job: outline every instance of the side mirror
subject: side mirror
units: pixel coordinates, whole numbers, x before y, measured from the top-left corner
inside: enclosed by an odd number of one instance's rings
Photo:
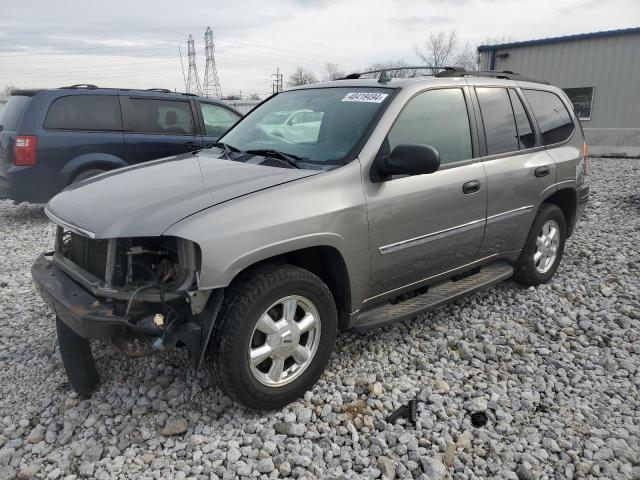
[[[382,157],[377,160],[377,171],[381,177],[387,177],[395,175],[414,175],[429,174],[438,170],[440,165],[440,157],[438,152],[434,147],[420,144],[402,144],[396,146],[389,156]]]

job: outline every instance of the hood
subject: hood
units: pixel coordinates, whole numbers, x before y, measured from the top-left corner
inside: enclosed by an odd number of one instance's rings
[[[95,238],[109,238],[160,235],[173,224],[196,212],[257,191],[317,174],[318,170],[308,170],[274,167],[227,160],[221,150],[214,148],[150,162],[120,169],[97,176],[71,186],[54,197],[47,205],[46,212],[53,221]]]

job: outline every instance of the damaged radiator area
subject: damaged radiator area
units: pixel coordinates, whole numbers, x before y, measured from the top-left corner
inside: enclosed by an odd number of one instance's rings
[[[191,353],[195,363],[199,363],[211,329],[206,307],[212,291],[198,291],[197,274],[200,262],[200,250],[194,242],[175,237],[146,237],[107,239],[92,239],[58,227],[52,263],[76,281],[90,295],[92,302],[82,301],[82,291],[71,295],[70,301],[80,300],[71,307],[77,311],[102,319],[110,325],[100,333],[117,349],[130,356],[145,356],[178,346],[186,346]]]

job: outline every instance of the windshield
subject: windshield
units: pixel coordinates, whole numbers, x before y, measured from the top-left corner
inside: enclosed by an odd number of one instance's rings
[[[346,161],[346,156],[361,139],[376,114],[390,97],[391,89],[354,87],[356,88],[316,88],[288,91],[277,95],[252,111],[231,130],[219,140],[223,143],[242,152],[262,150],[278,151],[311,163],[341,164]]]

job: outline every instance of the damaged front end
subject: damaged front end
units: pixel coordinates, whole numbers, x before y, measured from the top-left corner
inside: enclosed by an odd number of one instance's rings
[[[106,340],[125,354],[131,356],[147,356],[178,346],[187,347],[194,366],[200,367],[222,299],[222,290],[198,290],[198,273],[200,262],[200,249],[194,242],[180,238],[167,236],[106,239],[95,239],[58,226],[54,253],[42,254],[32,266],[32,276],[45,301],[71,330],[84,339],[96,338]]]

